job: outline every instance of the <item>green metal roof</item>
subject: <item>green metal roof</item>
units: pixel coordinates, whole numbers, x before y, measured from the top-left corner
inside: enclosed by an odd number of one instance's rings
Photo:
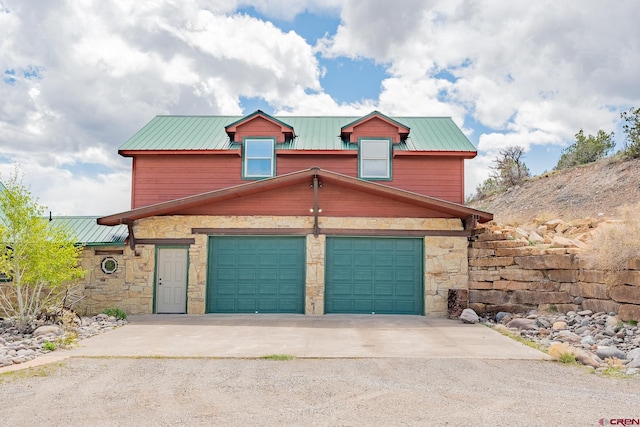
[[[55,216],[51,218],[51,223],[69,230],[77,239],[76,243],[89,246],[123,246],[128,235],[128,229],[126,225],[109,226],[105,226],[97,224],[97,216]]]
[[[119,151],[160,150],[223,150],[238,149],[239,145],[231,142],[224,128],[248,116],[157,116],[147,124],[120,147]],[[394,150],[415,151],[446,151],[475,152],[475,148],[450,117],[390,117],[390,119],[410,128],[409,138],[403,143],[394,145]],[[277,149],[298,150],[354,150],[358,147],[340,139],[341,128],[362,118],[354,116],[278,116],[274,118],[293,127],[297,136],[293,141],[278,145]]]

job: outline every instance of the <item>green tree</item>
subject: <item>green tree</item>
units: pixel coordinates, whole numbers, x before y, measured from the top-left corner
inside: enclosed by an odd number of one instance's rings
[[[489,196],[494,193],[495,193],[501,189],[499,185],[495,179],[490,177],[484,181],[476,186],[475,194],[468,201],[479,200],[483,199]]]
[[[583,130],[581,129],[575,136],[575,143],[564,149],[560,158],[554,169],[558,170],[565,169],[580,165],[591,163],[606,156],[615,146],[615,142],[613,140],[614,132],[609,133],[599,130],[596,136],[591,135],[585,136]]]
[[[626,136],[625,141],[625,148],[623,151],[624,156],[628,158],[640,158],[640,107],[635,108],[631,108],[627,111],[621,113],[621,118],[626,122],[623,126],[623,130]]]
[[[40,206],[20,180],[17,170],[7,183],[4,191],[0,191],[0,247],[4,249],[0,254],[0,270],[6,277],[6,281],[0,284],[0,309],[7,317],[16,317],[20,327],[26,331],[31,320],[41,312],[59,309],[67,294],[84,274],[79,264],[80,248],[76,246],[75,240],[66,229],[54,226],[44,216],[44,208]]]
[[[525,148],[518,146],[511,146],[507,148],[499,151],[500,156],[495,158],[493,169],[491,176],[498,184],[502,188],[506,189],[519,184],[526,178],[530,177],[530,171],[523,161]]]

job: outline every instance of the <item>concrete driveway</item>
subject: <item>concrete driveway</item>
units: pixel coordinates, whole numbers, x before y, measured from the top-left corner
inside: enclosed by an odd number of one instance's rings
[[[415,316],[369,315],[329,315],[321,316],[252,314],[248,315],[164,315],[130,316],[129,324],[110,332],[81,341],[79,347],[64,352],[66,356],[143,357],[192,357],[253,358],[277,354],[291,355],[300,358],[454,358],[542,360],[549,357],[545,354],[523,345],[485,326],[464,324],[459,321]]]

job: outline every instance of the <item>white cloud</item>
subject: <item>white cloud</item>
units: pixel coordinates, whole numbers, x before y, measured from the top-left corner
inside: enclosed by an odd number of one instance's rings
[[[241,114],[241,97],[261,98],[282,114],[364,114],[376,109],[391,115],[426,115],[449,116],[478,144],[479,156],[468,164],[467,191],[485,177],[494,152],[509,145],[520,145],[532,150],[539,146],[567,144],[581,127],[588,133],[613,130],[619,121],[619,112],[640,104],[640,86],[636,83],[640,62],[640,28],[637,24],[637,2],[626,0],[611,3],[595,0],[541,1],[537,2],[438,0],[374,0],[366,2],[351,0],[226,0],[156,1],[100,0],[47,2],[0,0],[0,170],[16,161],[29,166],[34,192],[69,214],[74,209],[84,212],[93,207],[122,205],[106,194],[114,187],[121,193],[128,184],[129,162],[117,156],[117,147],[157,114]],[[327,93],[321,85],[324,70],[318,59],[364,58],[384,67],[389,76],[381,82],[379,97],[353,102],[340,101],[340,94]],[[339,28],[312,46],[294,31],[285,32],[273,24],[237,12],[239,7],[251,7],[275,22],[291,21],[302,12],[341,16]],[[92,178],[81,171],[92,162],[104,165]],[[63,183],[74,191],[56,192],[55,184]],[[112,196],[129,204],[129,193]]]
[[[305,1],[295,0],[240,0],[238,3],[239,6],[251,6],[267,17],[273,19],[281,19],[289,21],[293,20],[297,15],[305,12],[325,14],[330,13],[338,14],[345,1],[343,0],[309,0]]]
[[[488,127],[518,134],[539,129],[556,135],[534,143],[556,143],[558,139],[570,138],[579,128],[596,125],[613,129],[617,118],[616,108],[637,104],[640,99],[640,86],[635,83],[637,71],[640,67],[640,28],[634,18],[638,6],[632,1],[616,2],[615,6],[594,0],[586,1],[516,3],[504,1],[465,2],[461,1],[397,2],[380,1],[364,3],[350,0],[342,11],[343,22],[336,34],[322,40],[318,47],[326,56],[366,57],[387,64],[392,77],[384,83],[380,101],[391,98],[393,103],[433,105],[446,111],[461,106],[476,120]],[[434,91],[439,72],[448,70],[455,81]],[[416,83],[421,78],[425,83],[422,90]],[[380,30],[386,21],[391,31]]]
[[[240,97],[262,97],[278,108],[295,108],[298,104],[311,105],[313,100],[323,99],[330,105],[332,99],[322,92],[319,81],[320,69],[313,48],[294,32],[284,32],[268,22],[233,13],[238,2],[182,1],[95,1],[40,3],[36,7],[29,2],[9,1],[0,4],[0,77],[7,70],[12,73],[10,82],[0,81],[0,168],[11,168],[13,163],[21,164],[27,181],[42,200],[64,213],[95,211],[108,212],[129,206],[129,163],[117,155],[117,147],[156,114],[238,114],[242,112]],[[320,2],[306,6],[304,10],[330,10],[340,3],[332,1],[325,7]],[[100,172],[91,178],[82,172],[87,164],[101,164]],[[265,1],[256,6],[260,9],[277,3]]]

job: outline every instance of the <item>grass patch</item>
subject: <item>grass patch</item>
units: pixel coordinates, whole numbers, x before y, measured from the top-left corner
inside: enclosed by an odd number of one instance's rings
[[[631,378],[624,373],[624,366],[621,360],[614,358],[606,358],[605,362],[607,366],[601,371],[600,371],[602,375],[609,377],[616,378]]]
[[[560,354],[559,358],[558,356],[558,361],[565,364],[576,364],[576,356],[573,354],[565,352],[565,353]]]
[[[47,377],[60,371],[60,369],[65,365],[62,363],[52,363],[50,364],[44,365],[36,367],[18,370],[14,371],[6,372],[0,374],[0,383],[11,381],[40,377]]]
[[[547,353],[547,349],[542,345],[536,342],[523,337],[520,335],[512,332],[505,327],[500,327],[498,328],[494,327],[494,329],[503,335],[508,337],[525,345],[529,347],[542,352]]]
[[[50,351],[54,351],[57,349],[57,345],[54,343],[49,341],[45,341],[43,344],[43,349]]]
[[[102,311],[102,313],[120,320],[126,320],[127,316],[126,312],[122,309],[117,307],[112,307],[114,308],[107,308]]]
[[[57,338],[53,344],[58,348],[69,348],[73,347],[78,344],[78,336],[77,332],[73,331],[67,331],[61,337]]]
[[[273,354],[271,355],[261,356],[260,359],[270,360],[281,361],[286,361],[295,359],[295,356],[291,355],[281,354]]]

